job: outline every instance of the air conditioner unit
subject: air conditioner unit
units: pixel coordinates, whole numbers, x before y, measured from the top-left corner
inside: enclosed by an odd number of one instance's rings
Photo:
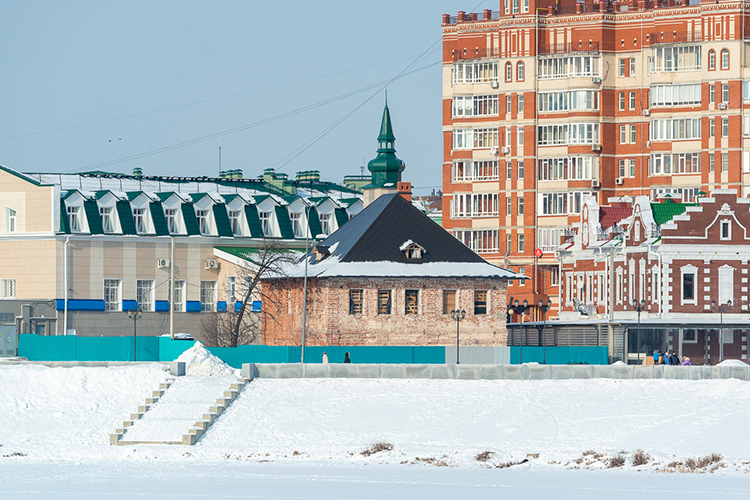
[[[497,81],[492,81],[490,84],[492,89],[498,89],[499,87],[499,82]]]
[[[600,84],[602,83],[602,79],[599,77],[592,77],[592,83],[596,84]]]
[[[720,103],[719,105],[719,109],[722,110],[727,110],[728,108],[728,107],[727,103]]]
[[[494,156],[497,156],[498,154],[498,149],[494,147],[490,149],[490,153]]]
[[[594,144],[591,146],[591,150],[594,151],[600,152],[602,148],[601,145],[602,144]]]
[[[644,109],[643,112],[643,116],[650,116],[650,110],[648,109]]]
[[[505,154],[509,154],[510,152],[510,148],[509,146],[506,146],[502,147],[502,152]]]
[[[157,267],[160,269],[164,269],[169,267],[170,265],[170,260],[168,259],[157,259]]]
[[[205,262],[205,268],[208,269],[218,269],[219,265],[219,263],[217,259],[207,259]]]
[[[618,185],[623,185],[624,183],[624,179],[620,177],[619,177],[615,179],[615,184]]]
[[[601,184],[599,180],[592,180],[592,188],[600,188],[601,186]]]

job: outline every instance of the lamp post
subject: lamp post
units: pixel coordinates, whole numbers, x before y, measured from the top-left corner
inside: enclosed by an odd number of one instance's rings
[[[731,309],[732,301],[728,300],[726,304],[717,304],[715,300],[711,300],[711,310],[715,312],[718,311],[720,314],[720,329],[719,334],[720,356],[720,362],[724,360],[723,357],[723,345],[724,341],[723,332],[723,314]]]
[[[305,223],[307,227],[305,233],[305,257],[303,291],[303,309],[302,328],[301,351],[301,363],[305,364],[305,352],[306,330],[306,306],[307,302],[306,298],[307,294],[308,264],[309,257],[308,254],[310,231],[310,226],[309,222],[310,210],[311,206],[309,200],[306,204],[306,218]]]
[[[528,301],[524,300],[522,304],[520,304],[517,298],[514,302],[511,296],[511,308],[509,312],[512,314],[518,314],[522,317],[523,313],[528,309]],[[523,335],[521,341],[519,344],[519,352],[520,360],[519,364],[523,364],[523,350],[522,352],[523,344]]]
[[[543,320],[541,328],[537,327],[539,330],[540,339],[541,339],[543,347],[543,364],[546,364],[546,342],[544,336],[544,330],[546,326],[546,315],[547,311],[551,308],[552,302],[549,298],[546,304],[540,299],[538,303],[538,306],[542,314],[542,318]]]
[[[129,318],[133,320],[134,325],[133,344],[134,353],[133,354],[133,361],[137,360],[136,350],[137,328],[136,326],[137,322],[141,317],[143,313],[138,309],[133,310],[128,310],[127,313]]]
[[[456,321],[457,329],[457,339],[456,364],[459,364],[459,351],[460,345],[459,338],[459,327],[460,321],[464,319],[466,314],[466,310],[459,310],[455,309],[451,311],[451,318]]]
[[[641,365],[640,358],[640,348],[641,350],[640,343],[640,321],[641,313],[646,307],[646,301],[643,299],[641,299],[640,304],[637,299],[633,299],[632,305],[638,316],[637,339],[637,354],[638,364]]]

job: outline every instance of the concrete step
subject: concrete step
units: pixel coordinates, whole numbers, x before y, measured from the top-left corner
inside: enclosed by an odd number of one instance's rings
[[[145,404],[149,406],[155,404],[159,399],[159,397],[153,397],[149,398],[146,398],[145,403]]]
[[[143,413],[139,413],[141,412],[137,413],[131,413],[130,416],[130,420],[133,421],[138,420],[143,417]]]
[[[127,420],[123,422],[123,426],[121,427],[126,428],[131,427],[133,425],[133,421]]]
[[[202,420],[195,423],[195,427],[205,432],[212,423],[212,421],[204,420]]]
[[[225,399],[230,399],[232,402],[237,396],[239,391],[235,390],[230,390],[228,391],[224,391],[223,395]]]
[[[218,415],[215,413],[208,413],[202,415],[202,419],[205,421],[208,421],[212,423],[216,419]]]
[[[161,390],[167,390],[171,384],[171,382],[167,382],[165,383],[160,383],[159,388]]]
[[[224,397],[225,398],[219,398],[216,400],[216,404],[221,406],[226,407],[233,401],[233,399]]]
[[[147,404],[145,405],[138,406],[138,407],[137,411],[142,414],[146,412],[150,409],[150,405]]]
[[[160,390],[156,391],[153,391],[152,393],[152,397],[156,398],[160,398],[164,394],[165,390]]]

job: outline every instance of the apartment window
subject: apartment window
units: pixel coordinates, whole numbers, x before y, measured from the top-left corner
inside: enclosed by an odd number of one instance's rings
[[[322,233],[326,235],[331,234],[331,213],[320,213],[319,216],[321,228]]]
[[[134,208],[133,211],[134,223],[137,233],[144,233],[147,231],[146,227],[145,212],[145,208]]]
[[[493,129],[489,128],[481,129],[455,129],[453,132],[453,149],[457,150],[478,149],[484,149],[497,148],[499,144],[499,132],[497,128]]]
[[[568,123],[567,124],[547,125],[542,125],[538,127],[538,134],[539,140],[538,144],[542,146],[551,145],[597,144],[600,144],[600,123]]]
[[[619,178],[625,177],[626,170],[625,161],[627,160],[621,159],[619,160],[618,177],[621,177]]]
[[[391,290],[378,290],[378,308],[377,310],[379,315],[391,315]]]
[[[728,117],[724,117],[723,119],[722,117],[722,127],[721,131],[722,137],[728,137],[728,121],[729,121]]]
[[[139,311],[154,311],[154,280],[136,280],[136,292],[137,306]]]
[[[509,82],[510,81],[512,80],[512,63],[508,62],[505,67],[505,80]]]
[[[461,194],[453,194],[451,209],[454,217],[483,217],[499,215],[498,193],[483,193]]]
[[[619,58],[619,77],[621,78],[626,76],[627,59],[623,58]]]
[[[539,158],[539,180],[589,180],[598,178],[598,170],[599,162],[597,157],[587,156],[575,156],[569,157],[550,158]]]
[[[112,207],[100,207],[100,215],[102,227],[105,233],[113,232],[114,230],[112,212]]]
[[[508,161],[506,163],[506,179],[511,180],[512,178],[512,162]]]
[[[596,77],[599,73],[599,55],[583,56],[562,56],[551,55],[549,56],[540,56],[538,62],[538,79],[551,79],[577,77]]]
[[[721,156],[722,163],[721,166],[721,171],[724,172],[728,172],[728,153],[722,153]]]
[[[179,312],[185,312],[185,297],[184,293],[185,289],[185,280],[176,280],[175,283],[174,297],[172,297],[171,282],[169,285],[169,299],[172,303],[172,307],[174,311]]]
[[[577,214],[581,213],[582,203],[583,196],[591,195],[591,192],[574,191],[570,192],[561,192],[543,193],[540,199],[541,206],[540,215],[556,215]]]
[[[715,155],[710,153],[709,154],[709,172],[714,172],[715,170]]]
[[[519,146],[523,146],[524,144],[524,130],[523,126],[519,126],[517,129],[517,145]]]
[[[524,95],[518,95],[518,113],[520,113],[524,112]]]
[[[632,124],[631,126],[630,124],[630,142],[631,144],[635,144],[636,142],[636,125]]]
[[[70,229],[72,231],[81,231],[80,218],[80,207],[76,206],[67,206],[67,212]]]
[[[572,90],[569,91],[542,92],[538,94],[539,102],[539,112],[545,112],[565,111],[578,110],[599,110],[599,92],[592,90]]]
[[[512,113],[512,95],[508,94],[506,96],[506,113],[508,114]]]
[[[200,293],[201,311],[206,312],[215,312],[217,299],[216,297],[217,289],[217,281],[200,281]]]
[[[710,84],[709,87],[709,102],[711,103],[715,103],[716,99],[715,98],[715,84]]]
[[[506,198],[506,215],[508,215],[508,216],[512,214],[512,199],[510,196]]]
[[[418,298],[419,290],[405,290],[405,315],[418,314]]]
[[[620,111],[624,111],[625,109],[625,103],[626,101],[624,92],[620,92],[618,93],[619,101],[619,109]]]
[[[630,92],[629,95],[629,110],[635,110],[636,106],[636,96],[635,92]]]
[[[509,147],[511,146],[512,134],[512,128],[510,127],[506,127],[505,130],[505,144],[508,148]]]
[[[442,300],[443,314],[446,315],[451,313],[451,311],[456,309],[456,290],[443,290]]]
[[[700,82],[691,84],[666,84],[652,85],[650,90],[651,102],[652,106],[696,105],[701,103],[702,99],[701,93],[702,91]]]
[[[506,237],[506,254],[510,254],[512,250],[512,234],[507,232]]]
[[[559,268],[557,267],[550,267],[550,285],[555,286],[559,286],[560,282],[560,275]]]
[[[196,210],[196,215],[199,227],[200,233],[203,234],[207,234],[211,231],[209,229],[208,210]]]
[[[301,237],[303,236],[301,216],[301,213],[290,213],[290,219],[293,231],[295,237]]]
[[[16,223],[17,211],[9,207],[6,207],[6,233],[12,233],[16,232]]]
[[[677,46],[670,46],[660,47],[653,49],[654,57],[654,71],[659,72],[669,72],[699,70],[701,69],[701,49],[700,45],[681,45]]]
[[[105,311],[121,311],[121,280],[117,279],[104,279],[104,291]]]
[[[722,84],[722,102],[724,103],[728,103],[729,101],[729,85],[727,84]]]
[[[619,129],[620,133],[620,144],[626,144],[628,141],[628,126],[626,125],[620,125]]]
[[[727,240],[731,239],[731,225],[730,221],[721,221],[721,239],[723,240]]]
[[[453,232],[454,236],[465,245],[476,253],[482,254],[497,253],[499,250],[499,230],[495,229],[488,230],[458,230]]]
[[[651,155],[649,169],[650,174],[690,173],[701,173],[701,154],[697,152],[692,153],[684,153],[668,154],[659,153]]]
[[[363,314],[363,289],[349,289],[349,315]]]
[[[629,75],[630,77],[634,77],[635,75],[635,58],[630,58],[629,61],[629,66],[630,66],[629,70]]]
[[[518,237],[518,253],[523,253],[524,251],[524,234],[519,234]]]
[[[3,299],[16,299],[16,279],[2,279],[0,282],[0,290]]]
[[[235,235],[241,235],[242,233],[241,226],[241,222],[240,211],[236,211],[230,210],[228,212],[228,216],[232,233]]]
[[[453,178],[454,182],[493,180],[499,180],[499,169],[497,160],[487,161],[462,161],[460,160],[453,163]]]
[[[263,232],[264,236],[271,236],[271,212],[259,212],[259,218]]]
[[[498,116],[498,95],[480,95],[478,96],[454,96],[453,101],[453,117],[472,116]]]
[[[708,56],[708,62],[709,70],[714,70],[716,67],[716,57],[715,52],[714,50],[710,50]]]
[[[453,69],[453,84],[487,83],[498,80],[498,62],[483,62],[481,63],[455,63]]]
[[[682,289],[683,293],[682,296],[683,300],[695,300],[694,291],[694,284],[695,275],[692,273],[686,273],[682,275]]]
[[[524,199],[523,197],[519,197],[518,200],[518,215],[523,215],[524,213]]]
[[[517,80],[520,81],[524,81],[525,77],[525,69],[524,62],[520,61],[519,61],[517,65]]]
[[[173,234],[178,232],[177,219],[177,209],[165,209],[164,212],[165,218],[167,225],[169,233]]]
[[[723,49],[721,52],[721,69],[729,69],[729,53],[728,49]]]
[[[518,14],[519,12],[519,0],[512,0],[512,10],[513,14]]]
[[[483,315],[487,314],[487,290],[474,290],[474,315]]]
[[[674,140],[697,139],[701,139],[701,122],[700,118],[673,118],[668,119],[658,119],[652,120],[649,128],[651,140]]]
[[[518,161],[518,179],[523,179],[524,177],[524,161]]]
[[[709,137],[711,138],[715,137],[715,120],[714,118],[710,118],[709,121]]]
[[[629,171],[630,177],[635,177],[635,159],[630,159],[629,162]]]

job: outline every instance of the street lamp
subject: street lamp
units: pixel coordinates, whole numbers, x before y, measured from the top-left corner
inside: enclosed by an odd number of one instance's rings
[[[637,299],[633,299],[632,303],[633,309],[637,312],[638,316],[637,341],[637,354],[638,364],[641,365],[640,358],[640,348],[641,350],[640,343],[640,321],[641,313],[646,307],[646,301],[643,299],[641,299],[640,304]]]
[[[459,348],[460,344],[459,339],[459,327],[460,321],[464,319],[466,315],[466,310],[459,310],[455,309],[451,311],[451,318],[456,321],[457,329],[457,343],[456,360],[456,364],[459,364]]]
[[[128,310],[127,313],[129,318],[133,320],[134,323],[133,346],[134,351],[133,356],[134,357],[133,361],[136,361],[136,349],[137,329],[136,325],[138,320],[142,317],[142,313],[138,308],[133,310]]]
[[[546,313],[552,307],[552,302],[549,298],[546,304],[540,299],[538,303],[538,306],[542,314],[543,322],[541,328],[537,326],[539,330],[539,335],[543,345],[543,364],[546,364],[546,342],[544,336],[544,330],[546,326]]]
[[[528,309],[528,301],[524,300],[522,304],[520,304],[517,298],[514,302],[511,296],[511,308],[509,312],[512,314],[519,314],[521,321],[523,316],[523,315]],[[520,360],[519,364],[523,364],[522,358],[523,352],[522,350],[523,346],[523,335],[521,341],[519,344],[519,352]]]
[[[732,301],[728,300],[726,304],[717,304],[715,300],[711,300],[711,310],[715,312],[718,311],[720,314],[720,329],[719,333],[720,355],[720,362],[724,360],[723,357],[723,345],[724,341],[723,330],[723,314],[729,311],[732,305]]]

